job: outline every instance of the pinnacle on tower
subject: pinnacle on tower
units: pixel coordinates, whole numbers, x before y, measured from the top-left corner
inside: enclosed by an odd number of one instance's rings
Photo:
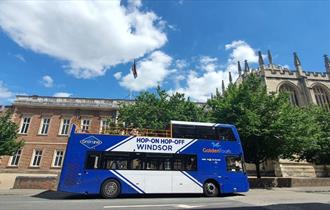
[[[240,63],[240,61],[238,61],[238,72],[240,76],[242,73],[242,69]]]
[[[231,85],[232,83],[232,76],[230,70],[229,72],[229,81]]]
[[[225,90],[224,80],[222,80],[222,94],[224,94]]]
[[[300,60],[296,52],[292,53],[294,54],[294,64],[298,73],[298,74],[302,74],[302,69]]]
[[[297,67],[301,67],[301,63],[299,58],[296,52],[292,53],[294,54],[294,64],[297,69],[299,68]]]
[[[258,55],[259,59],[258,57],[259,67],[260,67],[264,65],[264,62],[261,51],[258,51]]]
[[[216,96],[214,97],[219,98],[221,95],[218,88],[216,88]]]
[[[325,66],[326,70],[327,73],[330,74],[330,58],[329,60],[328,55],[325,54],[324,57]]]
[[[272,57],[270,50],[267,51],[268,54],[268,58],[269,64],[273,65],[271,64],[273,64]]]
[[[244,63],[244,72],[246,72],[246,73],[250,71],[250,70],[247,60],[245,60]]]

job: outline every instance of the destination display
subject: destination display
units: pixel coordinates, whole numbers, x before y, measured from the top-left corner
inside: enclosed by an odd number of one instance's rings
[[[108,151],[130,151],[151,152],[176,153],[180,150],[182,150],[187,147],[194,143],[197,140],[191,139],[179,139],[169,138],[149,137],[135,137],[131,138],[128,138],[108,149]]]

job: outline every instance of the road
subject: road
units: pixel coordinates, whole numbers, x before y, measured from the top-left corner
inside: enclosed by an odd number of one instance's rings
[[[279,209],[300,210],[330,210],[330,187],[319,187],[317,188],[278,188],[269,190],[255,189],[243,194],[239,194],[227,195],[215,198],[205,198],[200,195],[172,196],[157,195],[138,197],[125,197],[107,200],[96,196],[84,196],[70,195],[51,191],[29,190],[14,190],[0,191],[0,210],[37,210],[41,209],[54,210],[71,210],[75,209],[84,210],[104,210],[108,209],[117,210],[137,210],[188,209],[206,209],[213,210],[218,209],[241,210],[275,210]]]

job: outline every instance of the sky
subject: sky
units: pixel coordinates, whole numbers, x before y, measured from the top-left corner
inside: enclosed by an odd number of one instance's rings
[[[132,99],[142,91],[154,91],[158,85],[169,93],[180,92],[194,101],[205,102],[217,88],[221,91],[221,81],[224,80],[227,87],[230,70],[234,80],[238,77],[237,62],[247,60],[252,67],[257,67],[258,58],[256,53],[260,50],[265,55],[269,49],[273,56],[273,62],[294,70],[292,53],[297,51],[304,70],[324,72],[323,54],[330,54],[330,1],[265,1],[247,1],[183,0],[173,1],[158,0],[61,1],[10,1],[2,0],[0,6],[0,104],[8,105],[15,99],[15,95],[31,95],[69,97],[82,97],[120,99]],[[132,76],[131,68],[135,58],[137,67],[137,79]]]

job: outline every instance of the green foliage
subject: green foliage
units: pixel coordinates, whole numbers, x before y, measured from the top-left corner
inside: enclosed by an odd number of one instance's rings
[[[307,145],[309,146],[304,148],[301,154],[301,157],[310,161],[314,162],[318,164],[330,164],[330,112],[328,112],[321,108],[317,106],[310,106],[306,111],[307,114],[314,117],[315,123],[318,128],[319,128],[319,132],[317,134],[314,138],[315,139],[309,139],[312,143]]]
[[[256,164],[258,178],[260,174],[259,168],[261,163],[268,159],[287,158],[296,160],[299,159],[306,159],[318,163],[330,163],[330,113],[316,106],[306,107],[296,107],[291,105],[288,99],[288,94],[284,93],[280,93],[276,95],[268,93],[266,87],[262,78],[252,74],[244,79],[241,85],[230,85],[224,95],[217,94],[209,100],[206,107],[200,107],[186,99],[183,94],[177,93],[170,95],[163,90],[158,88],[156,93],[142,92],[136,99],[135,104],[125,105],[121,105],[120,110],[119,121],[124,122],[129,126],[153,129],[165,129],[170,120],[199,121],[206,121],[235,124],[240,134],[246,161]]]
[[[198,106],[194,103],[184,97],[184,94],[177,93],[170,95],[164,90],[163,90],[158,87],[156,93],[143,92],[138,96],[133,104],[124,104],[120,106],[119,111],[119,122],[125,122],[126,125],[136,127],[142,128],[157,129],[165,129],[171,120],[194,121],[207,121],[207,115],[206,111],[202,108]]]
[[[17,130],[18,128],[16,124],[10,120],[11,112],[7,112],[0,116],[0,156],[5,155],[11,155],[17,151],[17,150],[23,146],[23,142],[21,141],[16,141],[17,137]]]
[[[266,87],[261,77],[254,75],[250,75],[239,85],[233,85],[229,86],[224,96],[219,96],[208,101],[208,103],[211,108],[211,114],[213,121],[232,124],[236,125],[241,137],[242,144],[245,154],[246,161],[254,163],[257,168],[257,174],[260,178],[259,165],[267,159],[275,159],[279,157],[294,158],[298,155],[300,157],[304,156],[303,149],[307,147],[313,148],[317,145],[316,143],[320,136],[320,129],[316,122],[315,117],[311,116],[302,108],[297,108],[290,105],[287,99],[287,94],[283,93],[278,93],[280,95],[268,94]]]

